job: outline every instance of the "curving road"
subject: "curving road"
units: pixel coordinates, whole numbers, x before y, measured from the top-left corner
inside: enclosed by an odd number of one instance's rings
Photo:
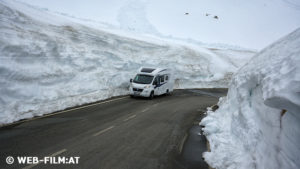
[[[198,133],[199,129],[195,130],[196,126],[207,107],[217,103],[219,97],[227,94],[225,89],[201,89],[199,90],[175,90],[171,96],[163,96],[150,100],[139,98],[131,98],[127,96],[113,98],[109,100],[88,105],[49,115],[44,117],[23,122],[16,123],[12,125],[0,128],[0,168],[87,168],[91,169],[95,168],[106,169],[153,169],[160,168],[165,169],[188,168],[208,168],[201,158],[201,153],[207,149],[205,147],[206,143],[205,138]],[[68,158],[70,163],[70,157],[80,157],[78,164],[45,164],[41,161],[37,164],[18,164],[18,158],[23,156],[36,157],[40,159],[52,156],[57,158],[62,157]],[[7,164],[6,159],[9,155],[15,159],[13,164]]]

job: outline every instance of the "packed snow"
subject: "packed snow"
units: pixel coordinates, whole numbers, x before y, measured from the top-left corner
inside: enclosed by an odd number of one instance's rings
[[[246,50],[214,47],[204,47],[183,43],[167,41],[149,36],[143,36],[135,38],[121,34],[114,34],[82,25],[51,14],[42,9],[37,9],[12,0],[2,0],[0,4],[0,100],[0,124],[10,123],[14,121],[60,110],[70,107],[105,99],[114,96],[128,94],[129,81],[141,66],[160,67],[172,68],[175,72],[175,88],[227,87],[233,73],[250,59],[255,52]]]
[[[202,155],[211,167],[218,169],[300,169],[300,75],[300,29],[297,30],[268,47],[255,56],[235,74],[231,82],[228,94],[226,98],[221,98],[218,104],[220,108],[214,112],[209,109],[207,117],[202,120],[200,124],[205,126],[203,130],[210,143],[211,152],[206,152]]]
[[[300,0],[253,0],[249,1],[229,0],[224,1],[216,0],[191,0],[187,1],[179,0],[112,0],[108,1],[104,0],[64,0],[60,1],[46,0],[19,0],[19,1],[42,8],[74,18],[81,19],[86,24],[94,25],[98,27],[107,27],[111,29],[115,28],[142,34],[149,34],[157,36],[190,41],[201,44],[201,42],[208,43],[220,43],[228,45],[239,46],[259,50],[265,47],[281,37],[300,27]]]

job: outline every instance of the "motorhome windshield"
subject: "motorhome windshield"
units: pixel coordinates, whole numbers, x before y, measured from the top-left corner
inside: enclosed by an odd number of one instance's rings
[[[133,81],[134,83],[145,84],[150,84],[152,82],[153,78],[153,76],[147,75],[145,75],[137,74]]]

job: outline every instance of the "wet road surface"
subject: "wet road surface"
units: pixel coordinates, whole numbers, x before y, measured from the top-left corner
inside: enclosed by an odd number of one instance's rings
[[[227,89],[195,89],[191,90],[175,90],[171,96],[162,96],[149,100],[141,98],[131,98],[127,96],[118,97],[105,101],[95,103],[45,117],[0,128],[0,168],[87,168],[91,169],[95,168],[106,169],[154,169],[158,168],[165,169],[188,168],[186,169],[201,168],[208,168],[201,157],[202,152],[206,150],[206,141],[204,136],[199,134],[199,128],[198,123],[201,119],[206,108],[218,102],[218,97],[226,95]],[[37,164],[18,164],[18,158],[23,156],[38,157],[39,160],[50,156],[57,157],[66,157],[69,161],[73,157],[80,157],[77,164],[48,164],[41,162]],[[9,165],[6,161],[7,156],[12,156],[14,159],[14,163]]]

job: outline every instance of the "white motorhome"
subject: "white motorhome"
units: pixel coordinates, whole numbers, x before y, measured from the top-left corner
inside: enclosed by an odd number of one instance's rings
[[[139,69],[137,75],[133,78],[135,79],[130,79],[130,85],[129,89],[131,98],[132,97],[137,96],[148,97],[151,99],[155,96],[161,95],[164,94],[168,94],[172,92],[173,91],[174,81],[173,75],[171,70],[169,69],[157,68],[143,68],[143,67]]]

